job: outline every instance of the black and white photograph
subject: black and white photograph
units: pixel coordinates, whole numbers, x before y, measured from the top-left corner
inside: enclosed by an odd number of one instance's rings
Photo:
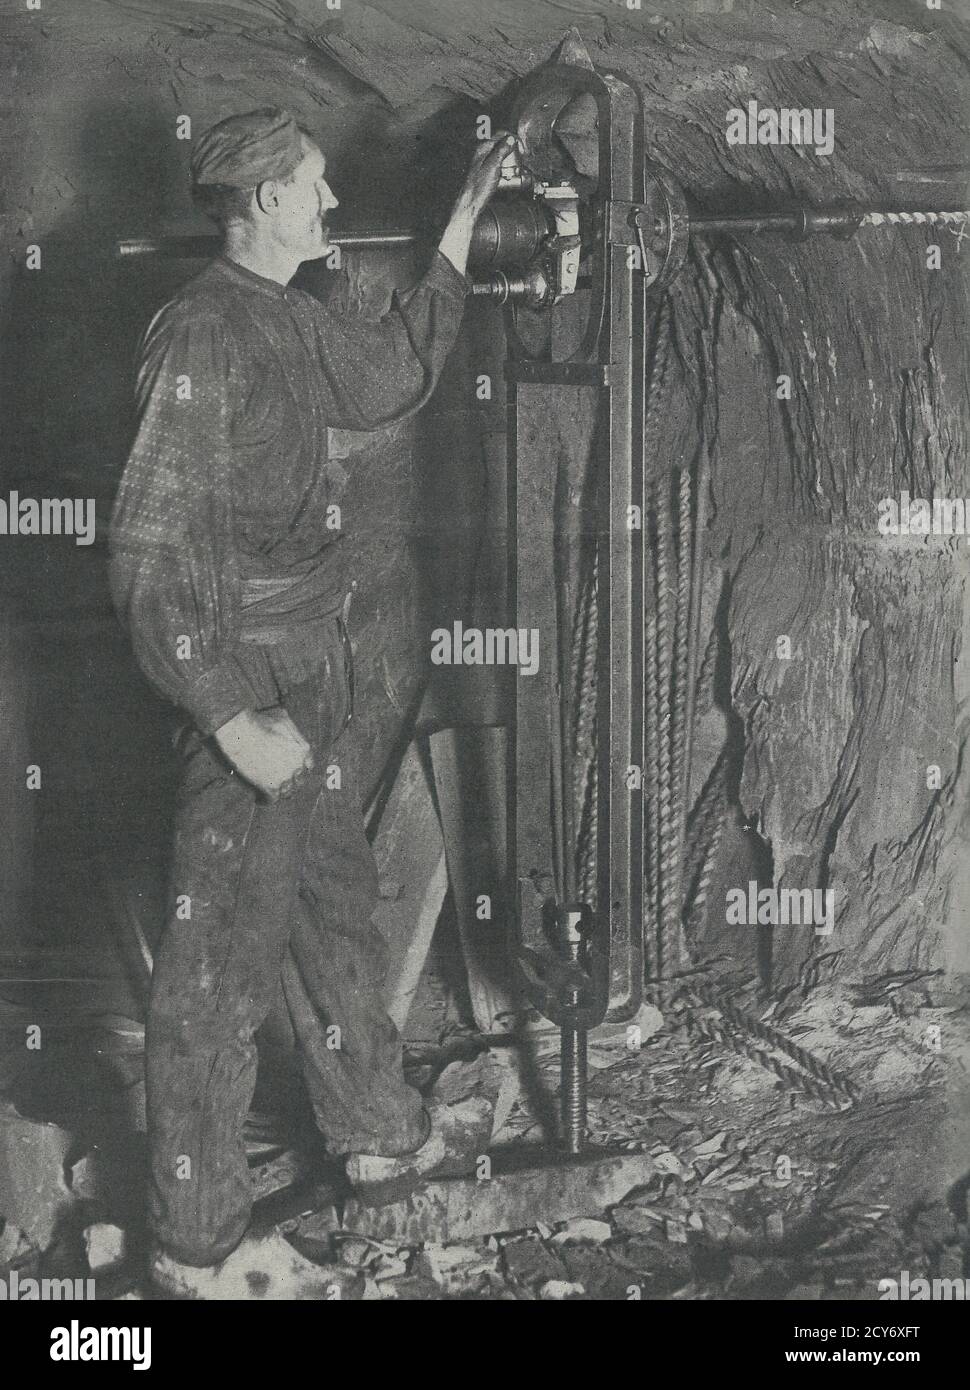
[[[0,0],[0,1307],[3,1326],[45,1364],[116,1361],[140,1371],[178,1353],[184,1302],[218,1302],[245,1357],[245,1303],[661,1303],[686,1359],[774,1330],[773,1373],[799,1362],[927,1365],[970,1281],[970,0]],[[48,1318],[39,1337],[13,1308],[30,1302]]]

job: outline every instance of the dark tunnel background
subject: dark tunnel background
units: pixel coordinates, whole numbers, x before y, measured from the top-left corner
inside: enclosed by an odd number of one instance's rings
[[[111,612],[105,582],[105,528],[129,433],[132,357],[146,322],[192,265],[114,264],[105,252],[114,237],[203,230],[187,199],[188,143],[175,140],[176,117],[189,113],[195,132],[233,109],[284,103],[321,135],[347,223],[440,222],[467,155],[476,116],[516,77],[553,51],[565,23],[556,4],[411,5],[406,19],[386,0],[334,16],[320,6],[51,0],[41,19],[7,8],[3,315],[0,343],[3,491],[97,498],[98,544],[85,550],[66,538],[2,540],[0,559],[4,767],[42,766],[43,792],[3,782],[2,947],[17,973],[39,947],[49,966],[104,978],[106,996],[127,1007],[107,929],[113,892],[157,902],[171,798],[170,716],[145,687]],[[968,961],[962,842],[965,663],[959,662],[965,555],[910,548],[888,556],[875,542],[875,501],[904,487],[967,493],[966,279],[950,237],[936,278],[922,270],[928,232],[839,243],[699,243],[670,297],[678,365],[661,446],[673,460],[705,450],[713,463],[704,635],[718,672],[698,730],[695,798],[727,746],[725,881],[744,880],[750,863],[780,884],[834,884],[840,896],[840,970],[887,970]],[[594,61],[629,72],[644,93],[651,154],[678,172],[698,206],[722,208],[789,198],[950,201],[966,192],[961,174],[907,185],[906,170],[962,167],[968,114],[960,96],[968,37],[959,20],[929,21],[893,0],[786,8],[783,26],[766,4],[657,6],[648,36],[642,18],[604,4],[586,34]],[[361,586],[355,609],[369,790],[393,758],[406,713],[420,693],[429,629],[453,616],[455,591],[469,593],[469,616],[501,616],[504,463],[500,317],[475,306],[433,405],[417,420],[365,439],[334,432],[330,467],[362,524],[355,533]],[[834,157],[723,147],[723,109],[756,85],[763,98],[835,105],[841,115]],[[421,260],[349,256],[341,273],[304,272],[307,287],[376,313]],[[467,678],[439,691],[431,719],[498,715],[497,690]],[[768,942],[775,984],[792,985],[811,967],[815,944],[803,937]],[[766,949],[708,922],[711,944],[765,970]],[[772,385],[785,369],[797,381],[796,400],[780,409]],[[473,381],[486,371],[498,385],[491,403],[476,400]],[[790,634],[798,660],[776,661],[776,637]],[[927,793],[922,770],[941,764],[944,789]],[[43,271],[23,267],[31,244],[42,246]]]

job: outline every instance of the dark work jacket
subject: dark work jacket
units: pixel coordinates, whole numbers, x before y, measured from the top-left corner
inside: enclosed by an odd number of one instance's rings
[[[114,600],[131,636],[137,659],[153,686],[209,734],[242,710],[270,702],[282,681],[306,679],[315,664],[310,629],[294,623],[292,639],[267,651],[247,646],[244,633],[246,591],[274,581],[291,580],[316,589],[319,607],[338,607],[346,588],[327,478],[327,427],[372,430],[406,417],[428,400],[459,329],[468,281],[438,252],[427,274],[378,321],[330,310],[307,293],[272,282],[225,259],[216,260],[156,315],[143,340],[137,386],[138,428],[114,509],[111,532],[111,578]]]

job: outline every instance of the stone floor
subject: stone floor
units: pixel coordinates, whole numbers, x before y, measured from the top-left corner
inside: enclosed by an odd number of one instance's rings
[[[556,1036],[538,1033],[521,1046],[484,1049],[448,990],[446,965],[439,961],[427,973],[409,1032],[409,1063],[414,1081],[450,1102],[486,1089],[497,1106],[488,1170],[479,1179],[477,1223],[441,1217],[448,1204],[431,1193],[421,1210],[439,1212],[402,1240],[392,1219],[340,1222],[340,1191],[318,1154],[292,1126],[285,1143],[273,1118],[254,1116],[250,1134],[252,1167],[260,1190],[275,1191],[257,1209],[265,1268],[245,1285],[252,1297],[324,1297],[320,1281],[337,1280],[341,1297],[372,1299],[875,1299],[881,1280],[970,1274],[967,1200],[970,1166],[970,990],[929,976],[828,986],[781,1005],[759,1003],[753,988],[720,982],[733,1007],[770,1025],[853,1085],[855,1101],[795,1084],[802,1069],[763,1039],[744,1038],[714,1006],[690,1006],[675,994],[640,1011],[638,1036],[622,1025],[599,1030],[590,1044],[589,1135],[592,1152],[623,1159],[621,1185],[600,1185],[601,1207],[554,1175],[560,1159],[548,1134],[559,1082]],[[10,1166],[0,1191],[15,1193],[0,1236],[0,1266],[31,1276],[97,1277],[99,1297],[146,1297],[139,1221],[143,1114],[140,1028],[114,1016],[64,1031],[36,1054],[11,1046],[20,1022],[7,1009],[0,1123],[0,1166],[30,1150],[30,1182]],[[278,1250],[292,1249],[283,1278]],[[790,1068],[782,1077],[769,1067],[773,1058]],[[236,1297],[215,1284],[206,1297]],[[489,1178],[511,1172],[489,1193]]]

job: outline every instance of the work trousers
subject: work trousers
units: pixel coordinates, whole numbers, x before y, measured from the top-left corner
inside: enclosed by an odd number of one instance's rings
[[[242,1134],[257,1075],[254,1033],[280,999],[289,1017],[313,1111],[330,1153],[404,1154],[420,1146],[425,1125],[420,1096],[403,1078],[401,1040],[381,1001],[387,949],[371,918],[377,899],[377,868],[366,836],[349,758],[341,765],[352,696],[347,646],[338,618],[321,625],[322,665],[318,675],[281,695],[281,702],[314,751],[315,769],[289,798],[266,803],[225,761],[213,741],[190,729],[180,741],[184,767],[177,814],[169,919],[156,956],[146,1039],[146,1059],[150,1172],[149,1222],[153,1234],[176,1259],[199,1266],[218,1262],[238,1244],[248,1224],[253,1199]]]

